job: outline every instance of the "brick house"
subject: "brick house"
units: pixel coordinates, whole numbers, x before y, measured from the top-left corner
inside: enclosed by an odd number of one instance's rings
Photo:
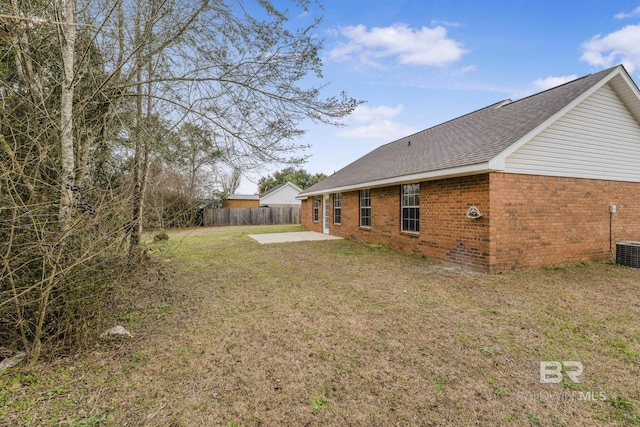
[[[227,199],[223,200],[222,207],[225,208],[258,208],[260,205],[260,195],[253,195],[231,194]]]
[[[395,249],[440,259],[488,273],[529,269],[547,265],[604,260],[612,257],[616,240],[640,240],[640,91],[623,66],[617,66],[516,101],[506,100],[379,147],[301,193],[302,205],[302,224],[309,229],[366,242],[381,243]]]

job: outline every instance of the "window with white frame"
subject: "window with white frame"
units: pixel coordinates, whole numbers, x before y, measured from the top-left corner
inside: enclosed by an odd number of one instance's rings
[[[360,227],[371,227],[371,197],[370,188],[365,190],[360,190]]]
[[[313,220],[314,222],[318,222],[319,218],[319,212],[320,198],[317,196],[316,195],[313,199]]]
[[[419,182],[414,184],[408,184],[402,185],[401,204],[401,217],[402,231],[407,232],[413,232],[418,233],[420,224],[419,213],[419,202],[420,186]]]
[[[333,200],[334,220],[334,224],[341,224],[341,199],[342,201],[341,193],[334,193],[333,196]]]

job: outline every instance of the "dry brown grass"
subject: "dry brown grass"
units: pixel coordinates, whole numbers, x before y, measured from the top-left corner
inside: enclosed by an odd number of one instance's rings
[[[153,261],[143,278],[117,301],[115,314],[135,335],[130,341],[99,341],[92,349],[76,357],[0,374],[0,422],[9,425],[217,426],[292,425],[368,426],[427,425],[640,425],[640,270],[604,264],[565,266],[509,275],[487,276],[456,270],[432,261],[350,241],[302,242],[260,246],[246,235],[275,228],[246,228],[197,229],[172,233],[169,241],[150,245]],[[546,360],[579,361],[585,365],[581,383],[539,384],[539,363]]]

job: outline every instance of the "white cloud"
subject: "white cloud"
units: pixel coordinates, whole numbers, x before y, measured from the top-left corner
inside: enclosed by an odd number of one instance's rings
[[[597,35],[583,44],[583,54],[581,59],[594,66],[600,66],[604,68],[610,67],[619,63],[623,63],[630,73],[637,67],[640,66],[640,25],[629,25],[617,31],[608,34],[604,36]]]
[[[431,23],[432,26],[436,26],[441,25],[447,27],[453,27],[455,28],[460,27],[463,25],[461,24],[456,22],[437,20],[432,20]]]
[[[361,105],[350,115],[348,121],[359,124],[356,126],[350,126],[345,129],[338,132],[338,136],[362,139],[391,141],[411,134],[417,132],[417,129],[403,125],[392,120],[402,112],[404,106],[398,105],[395,107],[386,106],[370,107]]]
[[[339,136],[361,139],[392,141],[417,132],[418,130],[398,123],[391,120],[386,119],[365,125],[346,129],[338,132]]]
[[[388,27],[374,27],[369,30],[365,25],[342,27],[337,30],[338,34],[347,38],[347,42],[339,42],[336,47],[329,52],[329,58],[338,61],[356,60],[361,64],[380,67],[382,58],[395,58],[399,63],[407,65],[434,66],[443,66],[460,60],[466,52],[462,44],[448,37],[446,28],[440,25],[433,28],[425,27],[414,29],[403,23],[398,23]]]
[[[468,73],[471,72],[473,72],[477,70],[477,65],[473,64],[471,65],[465,66],[459,69],[454,71],[454,74],[458,76],[463,76]]]
[[[579,78],[577,75],[567,75],[565,76],[551,76],[537,79],[526,86],[510,92],[509,98],[516,100],[521,99],[540,92],[563,84]],[[510,91],[504,91],[508,93]]]
[[[627,13],[623,12],[617,13],[614,17],[617,19],[622,19],[631,18],[636,16],[640,16],[640,7],[636,7],[633,11]]]
[[[359,105],[349,117],[349,119],[358,122],[367,122],[384,119],[390,119],[400,114],[403,110],[403,106],[399,105],[395,107],[384,106],[373,107],[369,107],[365,105]]]
[[[533,83],[537,90],[540,91],[546,90],[563,84],[576,79],[579,77],[576,75],[568,75],[566,76],[552,76],[535,80]]]

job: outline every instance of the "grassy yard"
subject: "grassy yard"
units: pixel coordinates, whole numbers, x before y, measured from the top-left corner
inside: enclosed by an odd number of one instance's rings
[[[130,340],[98,340],[80,354],[28,367],[22,366],[0,374],[0,425],[143,426],[352,426],[535,425],[640,425],[640,270],[605,264],[559,266],[523,273],[489,276],[461,271],[430,260],[348,240],[259,245],[246,235],[259,232],[294,231],[298,226],[197,229],[171,233],[168,241],[149,243],[150,263],[139,279],[113,300],[113,325],[120,323],[134,334]],[[540,361],[578,361],[585,368],[576,384],[565,374],[562,383],[540,384]]]

